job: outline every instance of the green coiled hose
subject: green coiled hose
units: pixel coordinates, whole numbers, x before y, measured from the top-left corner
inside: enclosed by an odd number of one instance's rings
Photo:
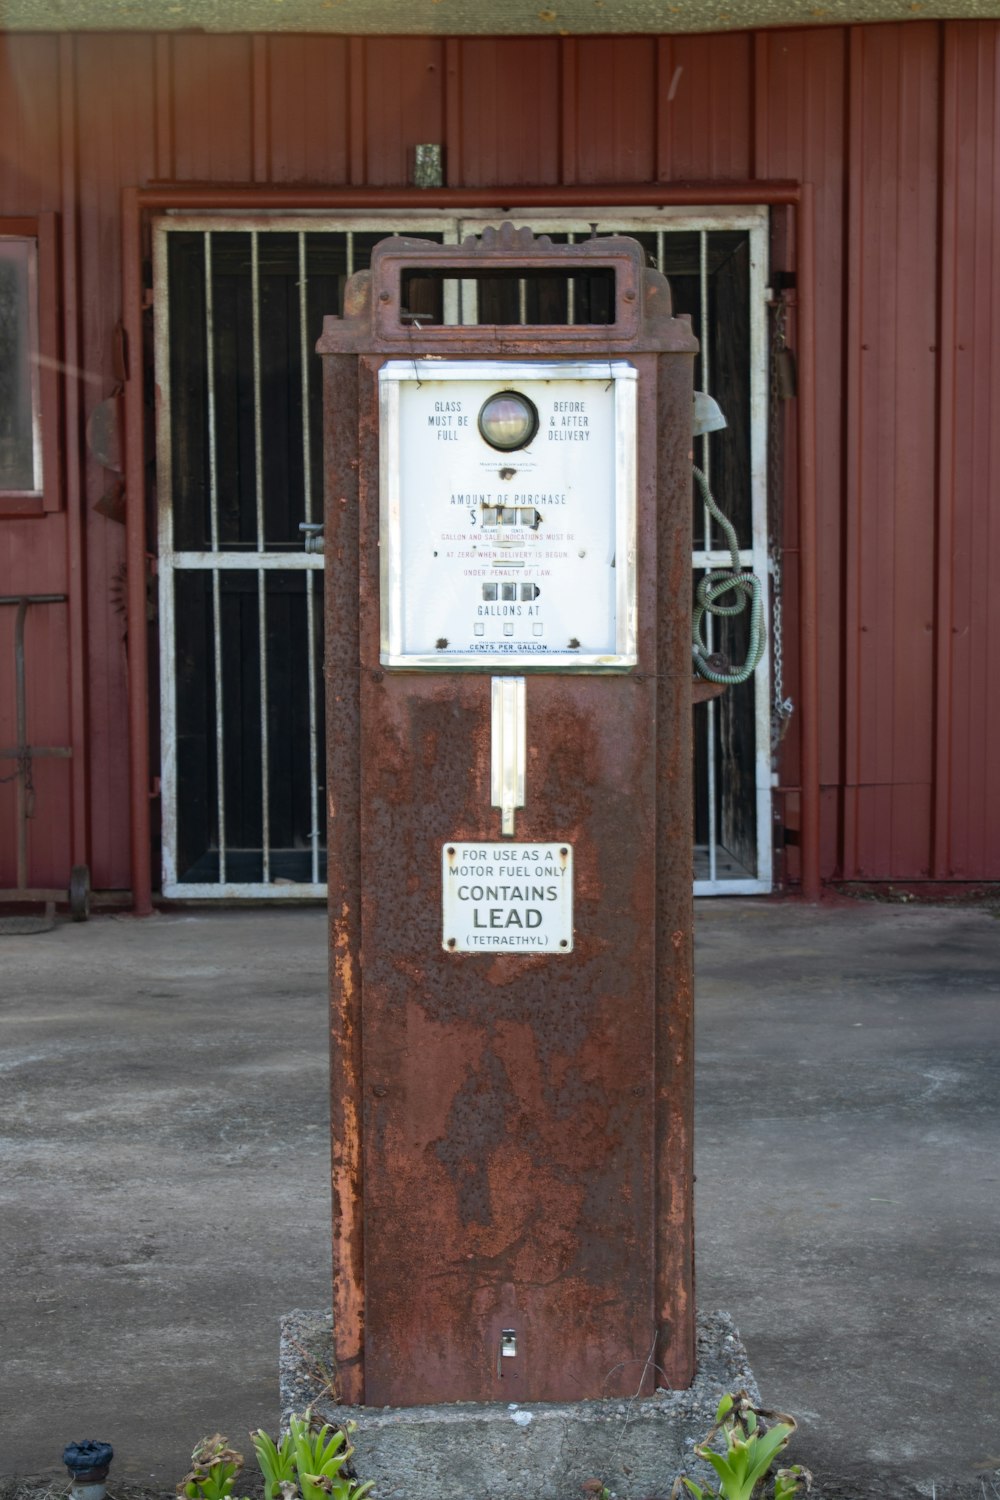
[[[766,649],[762,588],[760,580],[753,572],[743,572],[735,529],[716,504],[705,475],[699,467],[693,465],[693,473],[705,504],[725,534],[731,557],[731,568],[709,570],[698,583],[692,625],[692,651],[695,670],[708,681],[723,685],[739,685],[753,674]],[[749,600],[751,611],[748,650],[743,666],[723,673],[710,665],[710,651],[701,633],[704,616],[729,617],[741,614]],[[728,594],[734,594],[733,602],[725,604],[718,603]]]

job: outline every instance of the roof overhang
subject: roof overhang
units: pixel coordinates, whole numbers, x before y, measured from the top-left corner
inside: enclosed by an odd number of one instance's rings
[[[307,32],[355,35],[575,35],[619,33],[688,33],[741,30],[763,27],[910,21],[920,19],[979,19],[1000,17],[1000,0],[711,0],[516,0],[4,0],[0,5],[0,31],[105,31]]]

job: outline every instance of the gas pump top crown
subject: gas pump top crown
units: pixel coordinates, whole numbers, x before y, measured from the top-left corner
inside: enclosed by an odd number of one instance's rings
[[[507,224],[459,247],[395,238],[375,247],[371,272],[354,279],[346,307],[358,324],[369,314],[369,347],[407,345],[407,355],[385,360],[379,369],[381,665],[423,671],[622,671],[636,666],[637,368],[613,350],[644,346],[639,332],[651,309],[670,319],[669,289],[661,277],[645,273],[640,245],[628,239],[595,239],[565,248]],[[344,347],[343,329],[331,319],[320,347]],[[528,322],[530,306],[562,315],[564,322]],[[482,321],[490,302],[517,322]],[[595,336],[607,352],[594,357]]]

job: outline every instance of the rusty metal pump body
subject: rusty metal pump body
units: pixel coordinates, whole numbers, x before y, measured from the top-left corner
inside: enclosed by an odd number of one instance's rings
[[[353,1404],[565,1400],[640,1393],[689,1384],[694,1372],[692,1181],[691,892],[690,436],[694,340],[687,320],[672,317],[669,287],[633,240],[612,238],[558,247],[508,225],[458,247],[394,238],[375,248],[371,269],[349,282],[344,316],[324,321],[324,424],[335,1351],[343,1400]],[[385,558],[380,559],[380,486],[386,483],[378,372],[393,362],[483,361],[616,362],[636,372],[634,664],[611,671],[525,668],[525,792],[514,835],[504,838],[491,796],[491,690],[507,668],[413,670],[385,665]],[[442,933],[442,849],[479,843],[573,849],[572,952],[448,951]],[[407,285],[443,272],[457,277],[609,274],[615,291],[609,323],[429,326],[402,307]]]

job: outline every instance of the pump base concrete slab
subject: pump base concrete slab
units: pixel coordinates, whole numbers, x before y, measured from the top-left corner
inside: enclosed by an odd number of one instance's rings
[[[742,1390],[759,1402],[757,1388],[740,1335],[728,1313],[698,1315],[698,1372],[692,1387],[625,1402],[619,1398],[563,1403],[460,1403],[400,1408],[348,1407],[337,1403],[330,1313],[294,1311],[283,1320],[280,1361],[282,1425],[311,1403],[317,1415],[334,1425],[355,1422],[353,1462],[360,1480],[373,1480],[379,1500],[439,1500],[443,1497],[489,1500],[578,1500],[587,1481],[600,1480],[616,1500],[668,1500],[676,1476],[682,1471],[703,1481],[711,1472],[693,1456],[693,1447],[710,1430],[722,1394]]]

